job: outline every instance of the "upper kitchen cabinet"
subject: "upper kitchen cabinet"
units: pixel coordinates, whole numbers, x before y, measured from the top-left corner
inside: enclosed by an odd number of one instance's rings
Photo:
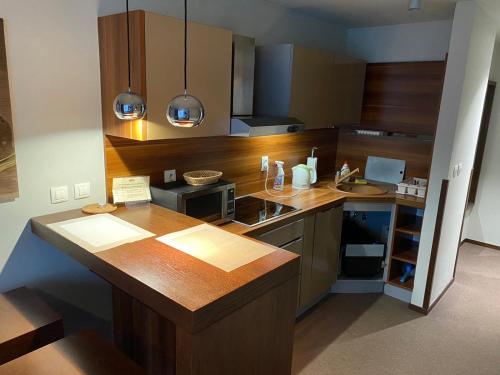
[[[330,104],[334,107],[333,122],[334,125],[356,125],[360,123],[366,72],[366,62],[348,57],[336,55],[335,59],[334,74],[333,100]]]
[[[231,93],[232,31],[190,22],[188,36],[188,91],[202,101],[206,113],[203,125],[197,128],[184,129],[171,126],[166,117],[167,106],[171,99],[183,92],[183,56],[184,25],[182,20],[137,10],[130,13],[131,61],[131,82],[132,90],[142,95],[147,101],[148,111],[145,119],[137,121],[123,121],[116,118],[113,111],[113,102],[117,94],[127,90],[127,49],[126,14],[117,14],[99,18],[99,43],[100,47],[103,126],[105,134],[139,140],[149,140],[213,136],[229,134]]]
[[[365,63],[358,60],[337,56],[330,52],[288,44],[256,47],[256,58],[255,111],[257,115],[295,117],[304,122],[307,129],[324,128],[339,125],[359,123],[360,119],[365,70]]]
[[[388,132],[433,137],[436,130],[439,116],[446,65],[446,61],[421,61],[413,62],[376,63],[367,65],[364,99],[362,110],[361,124],[364,129],[378,130]]]

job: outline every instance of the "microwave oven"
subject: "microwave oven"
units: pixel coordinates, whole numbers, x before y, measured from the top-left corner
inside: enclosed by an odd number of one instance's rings
[[[204,221],[219,224],[233,220],[235,215],[235,184],[227,181],[220,181],[214,184],[199,186],[193,186],[189,185],[184,181],[177,181],[159,185],[153,185],[150,187],[152,200],[153,203],[161,206]]]

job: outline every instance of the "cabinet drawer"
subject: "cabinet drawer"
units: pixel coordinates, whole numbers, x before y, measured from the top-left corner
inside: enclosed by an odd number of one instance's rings
[[[256,238],[261,241],[278,247],[282,247],[288,244],[293,241],[302,237],[304,232],[304,219],[291,223],[263,234]]]
[[[303,247],[304,241],[302,236],[301,238],[300,238],[289,243],[281,247],[281,248],[290,252],[292,252],[301,256],[300,261],[300,270],[302,270],[302,263]]]
[[[289,243],[281,247],[283,249],[294,253],[300,255],[302,255],[303,251],[303,239],[302,237]]]

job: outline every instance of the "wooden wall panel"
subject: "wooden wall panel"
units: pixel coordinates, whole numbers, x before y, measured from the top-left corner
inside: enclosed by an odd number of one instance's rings
[[[430,141],[422,141],[414,138],[361,136],[353,134],[351,131],[340,131],[336,159],[337,161],[336,170],[339,170],[343,162],[347,161],[351,169],[360,168],[360,172],[364,175],[366,161],[368,156],[374,156],[397,159],[406,160],[406,176],[426,178],[428,177],[432,157],[433,143]]]
[[[361,120],[362,128],[404,133],[411,134],[417,134],[434,135],[438,119],[446,65],[446,61],[433,61],[431,62],[379,63],[367,65],[365,87]]]
[[[203,169],[213,169],[223,171],[223,178],[237,183],[237,196],[264,190],[265,173],[260,171],[260,158],[264,155],[269,155],[271,168],[270,175],[272,181],[274,175],[273,160],[284,160],[287,183],[291,181],[291,167],[300,163],[305,163],[313,146],[320,147],[316,152],[318,159],[318,171],[320,176],[333,173],[336,154],[338,131],[334,129],[317,129],[298,134],[291,134],[252,138],[232,137],[214,137],[162,140],[141,142],[117,137],[107,136],[105,142],[106,170],[107,187],[109,197],[112,182],[112,178],[135,175],[150,175],[152,183],[163,183],[163,171],[167,169],[176,169],[178,179],[182,179],[182,174],[187,171]],[[273,185],[271,180],[269,186]]]

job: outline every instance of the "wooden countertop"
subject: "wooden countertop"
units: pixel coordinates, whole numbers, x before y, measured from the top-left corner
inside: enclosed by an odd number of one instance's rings
[[[287,281],[299,274],[299,257],[292,253],[279,249],[231,272],[226,272],[151,238],[123,245],[93,254],[67,239],[51,229],[46,225],[85,216],[79,209],[35,218],[31,220],[32,231],[112,284],[137,299],[177,325],[190,332],[197,332],[241,307],[278,285]],[[192,227],[204,223],[198,220],[154,205],[132,208],[119,208],[113,215],[160,236]]]
[[[389,184],[377,184],[387,186],[389,190],[386,194],[380,195],[367,195],[343,193],[337,190],[333,190],[328,186],[332,184],[332,179],[323,179],[316,185],[308,190],[301,191],[299,194],[292,197],[282,198],[271,196],[264,191],[250,195],[260,198],[292,206],[300,210],[256,226],[251,227],[234,222],[223,225],[221,228],[237,234],[255,236],[299,219],[305,216],[318,211],[322,211],[347,202],[396,203],[402,205],[406,205],[421,208],[425,208],[425,199],[409,197],[397,194],[395,185]],[[293,195],[291,185],[287,185],[284,192],[271,191],[272,194],[283,195]]]
[[[32,231],[112,284],[155,310],[166,318],[190,332],[198,332],[278,285],[298,275],[299,271],[298,255],[279,249],[231,272],[226,272],[151,238],[120,246],[93,254],[55,232],[46,225],[85,216],[79,209],[31,219]],[[312,213],[328,209],[348,201],[423,205],[423,200],[413,202],[395,194],[394,188],[384,195],[370,196],[348,194],[328,188],[330,180],[323,180],[316,186],[293,197],[283,198],[271,197],[264,191],[252,195],[293,206],[301,210],[252,228],[235,222],[219,227],[239,235],[257,235],[294,221]],[[198,220],[154,205],[134,208],[120,208],[112,214],[159,236],[189,228],[204,223]],[[282,195],[289,195],[292,189],[288,185]]]

